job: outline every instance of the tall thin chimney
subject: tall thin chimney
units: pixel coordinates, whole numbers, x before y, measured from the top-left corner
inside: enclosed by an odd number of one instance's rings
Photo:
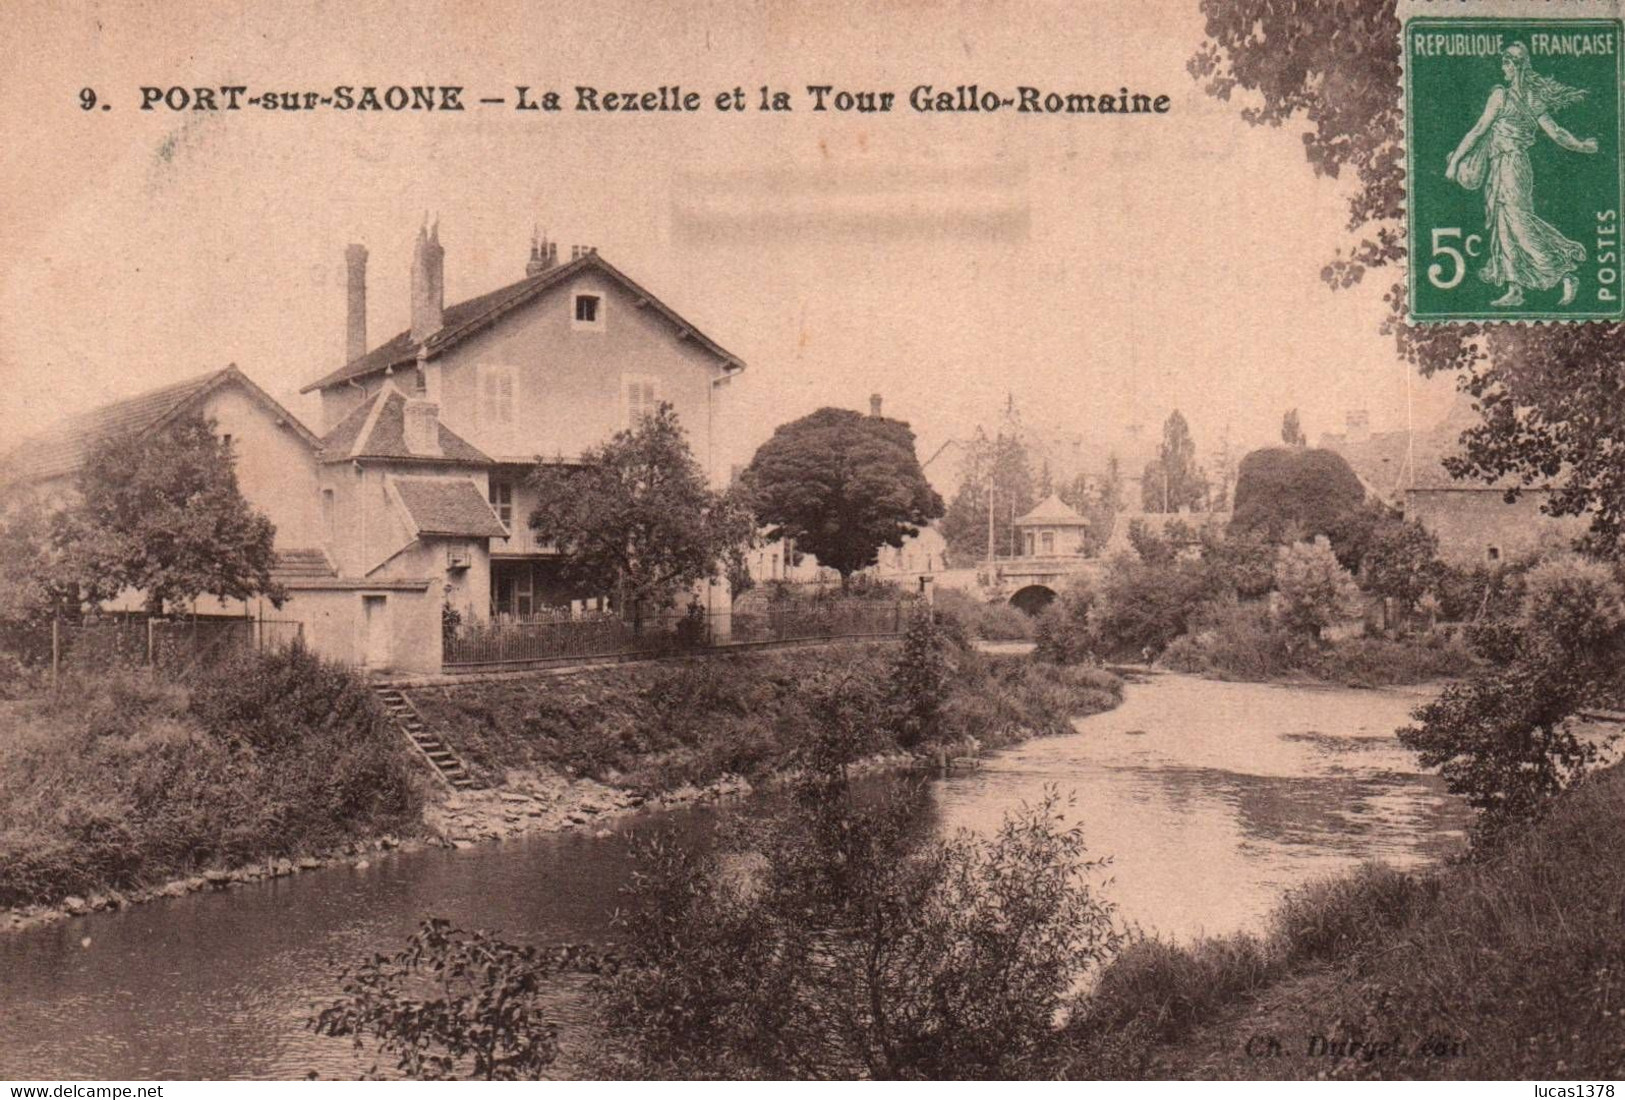
[[[870,416],[874,418],[880,418],[882,415],[882,394],[875,393],[870,396]]]
[[[358,243],[352,243],[344,250],[347,269],[347,301],[346,362],[355,361],[367,352],[366,322],[366,268],[368,256],[367,248]]]
[[[443,263],[444,253],[438,238],[438,220],[430,231],[421,227],[414,252],[411,277],[411,340],[422,343],[443,327],[444,289]]]
[[[557,243],[549,241],[545,233],[538,229],[533,231],[529,260],[526,267],[526,277],[534,277],[554,267],[557,262]]]

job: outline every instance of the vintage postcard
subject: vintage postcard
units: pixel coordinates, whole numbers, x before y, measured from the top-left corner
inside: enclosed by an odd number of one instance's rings
[[[1612,0],[735,1],[19,0],[8,6],[0,103],[0,765],[0,1082],[13,1098],[156,1100],[391,1082],[654,1082],[1087,1080],[1122,1093],[1163,1081],[1434,1082],[1608,1100],[1625,1052],[1625,772],[1625,459],[1621,12]]]

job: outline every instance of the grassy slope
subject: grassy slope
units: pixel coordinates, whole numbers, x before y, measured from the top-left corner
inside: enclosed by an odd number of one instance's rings
[[[887,693],[891,665],[900,651],[896,645],[869,644],[755,652],[591,669],[563,675],[414,690],[411,698],[485,781],[500,781],[506,769],[547,769],[649,791],[709,782],[726,773],[757,777],[785,767],[809,735],[809,695],[815,685],[838,681],[842,695],[860,709],[873,736],[870,752],[898,749]],[[941,740],[960,742],[971,736],[986,748],[1035,734],[1066,732],[1071,717],[1110,708],[1120,700],[1121,685],[1112,675],[1092,669],[1060,669],[1017,658],[997,658],[971,652],[959,654],[957,671],[945,705]]]
[[[252,663],[185,688],[138,672],[100,676],[48,693],[0,702],[0,907],[54,903],[73,895],[136,891],[206,870],[239,868],[271,858],[327,853],[355,841],[419,830],[424,778],[364,687],[346,674],[303,656]],[[788,765],[810,732],[809,686],[833,681],[857,708],[876,753],[898,749],[888,682],[896,645],[822,647],[643,664],[413,693],[426,714],[443,727],[474,770],[499,781],[507,768],[556,770],[652,791],[708,782],[728,773],[757,777]],[[1116,678],[1097,670],[1056,669],[962,652],[956,684],[944,704],[942,739],[996,745],[1036,733],[1065,732],[1070,717],[1115,705],[1121,693]]]
[[[1549,817],[1490,861],[1416,876],[1374,867],[1289,897],[1267,937],[1233,936],[1179,948],[1152,942],[1128,950],[1104,974],[1087,1018],[1075,1024],[1078,1075],[1215,1078],[1616,1078],[1625,1064],[1625,771],[1602,773],[1564,796]],[[1307,1054],[1312,1036],[1394,1044],[1345,1057]],[[1280,1041],[1281,1057],[1248,1057],[1244,1045],[1255,1035]]]
[[[54,903],[68,896],[141,889],[208,869],[232,869],[269,858],[323,854],[355,840],[415,830],[420,822],[420,777],[376,708],[340,710],[346,700],[357,708],[372,707],[365,691],[311,659],[305,665],[255,684],[256,665],[231,669],[223,685],[180,686],[137,671],[109,673],[66,684],[62,690],[0,704],[0,907]],[[288,714],[300,714],[300,685],[311,710],[332,714],[326,725],[302,723],[297,732],[261,728],[259,694],[276,694]],[[228,723],[199,698],[244,709],[240,719]],[[222,728],[211,731],[208,713],[214,713]]]

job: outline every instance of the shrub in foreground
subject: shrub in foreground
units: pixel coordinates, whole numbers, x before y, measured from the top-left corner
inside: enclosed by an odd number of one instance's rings
[[[1602,696],[1616,683],[1625,653],[1625,593],[1610,567],[1571,556],[1542,563],[1527,574],[1519,614],[1503,627],[1484,632],[1497,661],[1494,668],[1465,683],[1451,686],[1435,701],[1417,710],[1418,725],[1399,730],[1400,740],[1415,751],[1425,766],[1437,768],[1452,792],[1463,796],[1479,814],[1473,833],[1476,849],[1491,848],[1505,832],[1519,830],[1538,819],[1558,793],[1578,782],[1599,759],[1601,746],[1575,729],[1572,721],[1578,709]]]
[[[1081,883],[1100,866],[1086,859],[1080,834],[1066,824],[1055,796],[1011,816],[990,839],[920,836],[918,809],[907,796],[859,805],[841,785],[822,777],[801,790],[783,817],[765,824],[734,826],[717,852],[701,859],[669,845],[645,848],[620,936],[629,953],[621,969],[601,983],[601,1018],[612,1041],[610,1072],[639,1077],[857,1078],[930,1080],[1031,1077],[1046,1073],[1060,1055],[1058,1027],[1081,979],[1109,956],[1118,942],[1109,907]]]
[[[390,956],[380,954],[340,972],[341,995],[309,1022],[318,1035],[352,1038],[356,1049],[365,1049],[370,1040],[381,1054],[394,1056],[396,1072],[406,1078],[424,1080],[534,1080],[557,1059],[557,1026],[548,1010],[547,981],[554,973],[594,965],[572,948],[543,953],[533,947],[510,944],[484,931],[464,932],[442,918],[426,919],[402,950]],[[377,1077],[376,1062],[366,1076]]]

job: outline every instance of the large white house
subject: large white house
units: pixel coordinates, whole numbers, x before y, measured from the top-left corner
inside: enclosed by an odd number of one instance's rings
[[[243,493],[276,524],[277,578],[292,595],[281,610],[204,598],[195,609],[200,614],[272,616],[300,621],[308,643],[320,653],[363,667],[424,673],[441,669],[441,610],[449,606],[466,620],[527,616],[600,599],[602,594],[571,591],[560,581],[557,556],[530,534],[526,520],[535,503],[523,478],[536,462],[578,463],[582,452],[669,401],[713,482],[721,450],[713,435],[720,391],[745,365],[588,247],[557,263],[557,245],[533,239],[523,279],[465,302],[444,304],[443,249],[436,228],[420,230],[413,259],[411,327],[370,349],[366,337],[366,249],[348,247],[347,359],[303,390],[321,394],[322,432],[311,431],[234,366],[104,406],[17,446],[0,464],[6,481],[26,481],[52,497],[72,492],[73,477],[96,438],[109,432],[147,433],[191,412],[213,419],[231,443]],[[702,593],[714,614],[726,614],[728,592],[720,584]]]

